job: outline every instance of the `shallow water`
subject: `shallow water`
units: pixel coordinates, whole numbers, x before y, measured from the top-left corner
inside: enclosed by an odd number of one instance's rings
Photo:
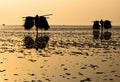
[[[25,31],[21,26],[18,31],[18,29],[11,29],[5,30],[7,29],[1,29],[0,32],[0,82],[52,82],[90,82],[88,81],[95,82],[119,82],[120,80],[120,35],[119,30],[113,29],[109,30],[112,34],[111,39],[107,40],[93,39],[92,29],[88,28],[85,29],[77,27],[67,27],[67,28],[56,26],[59,28],[52,28],[48,31],[44,32],[42,35],[40,30],[39,32],[39,36],[43,36],[46,35],[50,38],[49,39],[48,43],[45,49],[38,49],[38,51],[37,52],[35,48],[27,49],[24,44],[24,40],[25,36],[31,36],[32,39],[35,40],[36,34],[34,29],[29,31]]]

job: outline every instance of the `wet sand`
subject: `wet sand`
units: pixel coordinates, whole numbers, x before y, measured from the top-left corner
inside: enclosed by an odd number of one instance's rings
[[[30,49],[26,49],[23,41],[24,37],[28,35],[35,39],[35,31],[17,31],[9,30],[11,31],[5,30],[0,30],[0,82],[119,82],[120,80],[120,33],[115,31],[112,32],[112,39],[106,41],[106,40],[100,41],[102,40],[94,40],[93,38],[92,31],[79,30],[59,31],[49,31],[46,33],[49,37],[50,39],[46,48],[44,49],[39,49],[37,52],[35,48]]]

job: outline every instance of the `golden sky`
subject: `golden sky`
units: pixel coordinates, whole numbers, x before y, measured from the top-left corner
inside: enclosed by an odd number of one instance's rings
[[[50,19],[48,19],[50,25],[91,25],[93,20],[98,20],[102,19],[105,20],[107,19],[113,22],[111,23],[114,25],[120,25],[120,0],[0,0],[0,24],[5,24],[14,25],[18,24],[21,25],[24,23],[22,17],[27,16],[34,16],[37,14],[39,15],[50,14],[52,13],[54,15],[50,16]]]

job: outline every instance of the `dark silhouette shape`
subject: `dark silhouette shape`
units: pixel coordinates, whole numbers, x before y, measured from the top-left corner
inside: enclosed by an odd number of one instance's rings
[[[34,17],[35,21],[35,25],[37,31],[40,25],[39,16],[37,14],[35,18]]]
[[[42,36],[35,39],[35,46],[36,50],[40,49],[44,49],[48,43],[49,39],[50,38],[46,35],[44,36]]]
[[[100,32],[99,31],[100,28],[99,21],[95,20],[97,21],[94,21],[93,26],[93,37],[94,39],[98,39],[99,37]]]
[[[5,24],[1,24],[4,26],[5,26]]]
[[[35,24],[37,33],[36,34],[37,36],[35,37],[38,37],[38,28],[41,29],[41,32],[44,28],[44,30],[48,30],[50,27],[46,19],[46,17],[42,16],[39,17],[37,14],[35,18],[34,17],[35,21]]]
[[[93,28],[93,37],[94,39],[98,39],[100,34],[100,39],[103,40],[103,39],[108,40],[111,38],[112,33],[110,32],[108,32],[108,29],[110,28],[112,28],[111,22],[108,20],[103,21],[102,18],[99,23],[99,21],[94,21]],[[107,31],[107,32],[104,32],[104,29],[107,29]],[[98,29],[101,29],[101,31],[100,33]],[[100,26],[99,24],[100,23]],[[100,27],[102,28],[99,28]],[[97,30],[96,31],[96,29],[97,29]]]
[[[33,37],[27,36],[25,37],[23,41],[24,41],[24,46],[28,49],[35,48],[36,50],[41,49],[47,48],[46,47],[48,44],[49,40],[49,36],[45,35],[44,36],[36,37],[35,41],[31,38]]]
[[[104,39],[107,40],[111,39],[111,37],[112,33],[110,32],[104,32]]]
[[[38,29],[40,26],[40,20],[38,15],[36,15],[35,19],[34,17],[35,21],[36,33],[36,39],[38,36]]]
[[[43,30],[41,29],[48,30],[50,27],[47,21],[45,16],[48,16],[53,14],[49,14],[47,15],[40,16],[36,15],[35,17],[27,16],[29,17],[24,17],[22,18],[26,18],[24,25],[25,29],[26,30],[30,30],[34,25],[35,23],[36,31],[36,39],[38,36],[38,28],[42,30],[41,31]]]
[[[93,39],[99,39],[100,31],[96,30],[93,30]]]
[[[48,24],[48,23],[45,17],[44,16],[40,16],[40,25],[42,25],[38,28],[44,28],[44,30],[48,30],[50,27]]]
[[[104,24],[104,28],[107,29],[107,32],[109,28],[112,28],[111,21],[107,20],[105,20]]]
[[[24,24],[25,30],[30,30],[34,25],[33,17],[29,17],[31,16],[28,17],[27,16]]]
[[[47,17],[44,16],[48,16],[53,14],[50,14],[41,16],[36,15],[35,17],[27,16],[29,17],[24,17],[22,18],[26,18],[25,21],[24,25],[25,29],[26,30],[30,30],[34,25],[35,24],[36,29],[38,32],[38,28],[46,30],[48,30],[50,27],[46,19]]]
[[[47,15],[40,16],[36,15],[35,17],[27,16],[29,17],[24,17],[22,18],[26,18],[24,25],[25,29],[26,30],[30,30],[34,25],[35,23],[36,31],[36,37],[35,42],[32,38],[28,37],[25,37],[24,43],[25,43],[26,48],[34,48],[32,47],[36,48],[37,51],[40,47],[40,49],[44,49],[46,46],[48,42],[49,38],[48,36],[42,36],[42,34],[39,38],[38,35],[38,29],[44,30],[42,29],[47,30],[50,28],[50,27],[46,19],[47,17],[44,16],[48,16],[53,14],[49,14]]]
[[[28,36],[26,36],[23,41],[24,41],[24,43],[25,47],[29,49],[34,47],[34,39],[33,41],[32,37]]]
[[[102,28],[104,26],[104,22],[101,18],[101,21],[100,22]]]
[[[100,39],[103,40],[104,39],[103,30],[104,26],[104,22],[101,18],[100,25],[101,23],[101,32]]]
[[[100,38],[102,41],[104,39],[104,35],[102,31],[101,33]]]
[[[105,20],[104,23],[104,27],[106,30],[107,28],[107,32],[104,32],[104,39],[107,40],[111,39],[111,37],[112,33],[110,32],[109,31],[108,33],[108,29],[112,28],[111,21],[107,20]]]
[[[47,30],[51,27],[48,25],[47,19],[46,21],[46,17],[42,16],[38,17],[40,16],[36,15],[35,20],[35,25],[38,30],[38,28],[41,29]]]
[[[100,28],[99,21],[94,21],[93,28],[95,30],[99,30]]]

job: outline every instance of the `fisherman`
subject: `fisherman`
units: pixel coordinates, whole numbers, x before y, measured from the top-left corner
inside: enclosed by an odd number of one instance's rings
[[[104,22],[101,18],[101,21],[100,22],[102,28],[104,26]]]
[[[100,39],[102,40],[104,38],[103,33],[104,22],[101,18],[100,25],[101,23],[101,34]]]

